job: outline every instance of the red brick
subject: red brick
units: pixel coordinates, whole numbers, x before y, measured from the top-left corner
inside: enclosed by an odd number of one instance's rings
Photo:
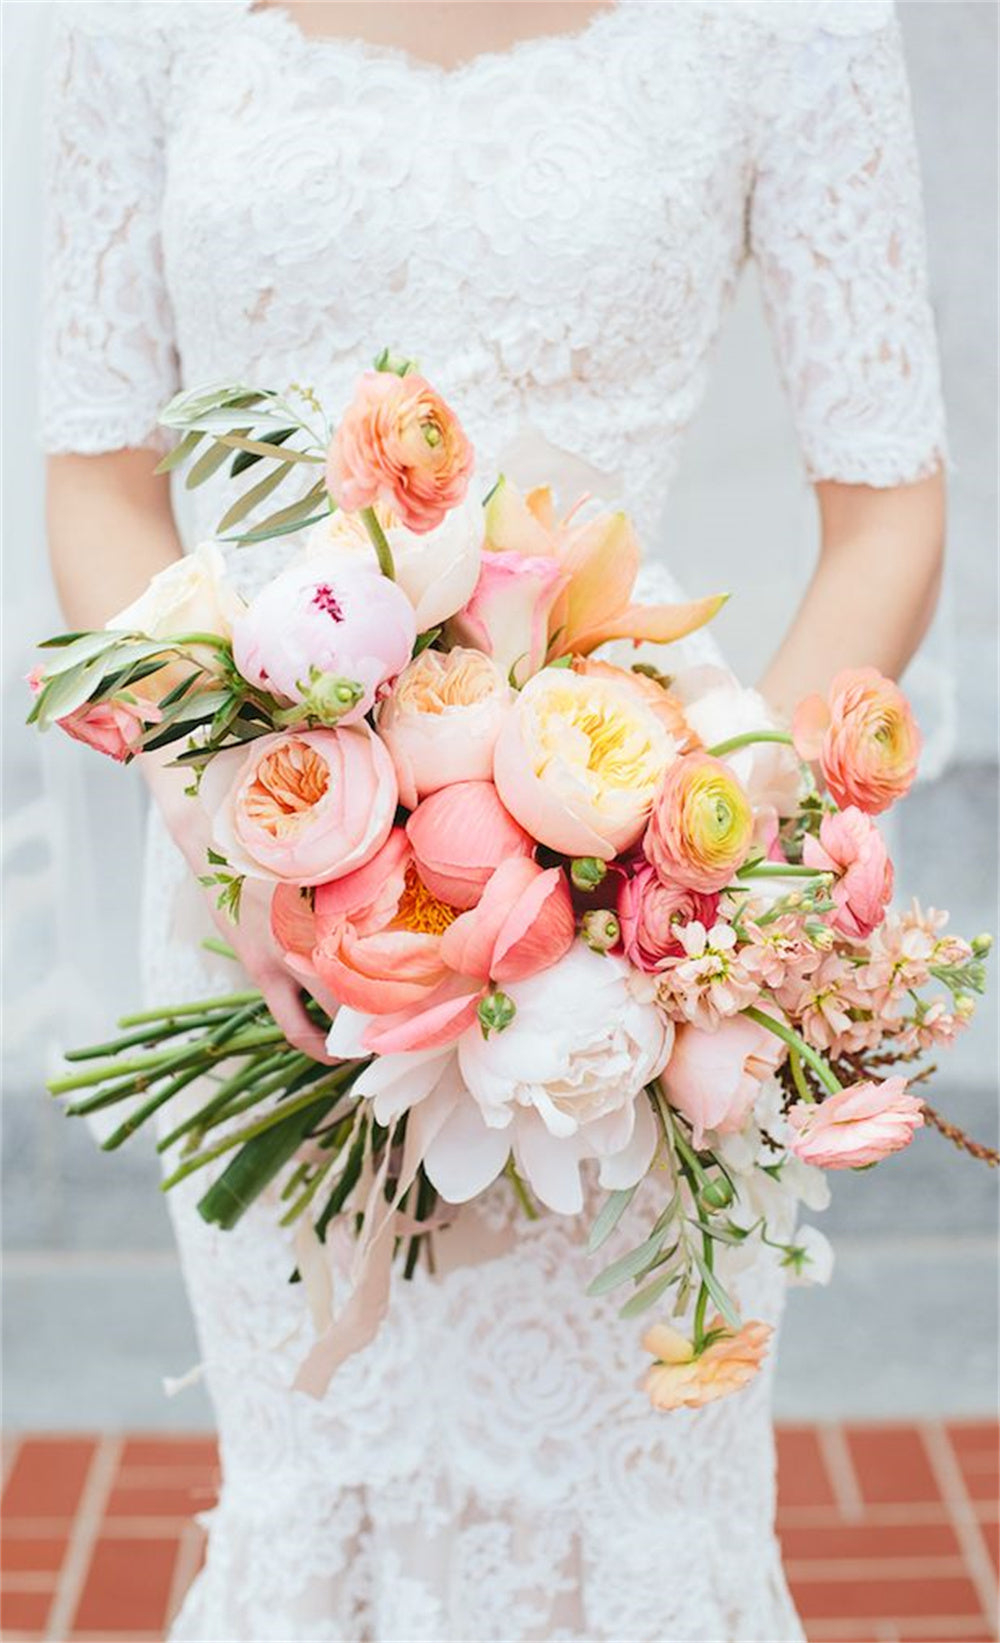
[[[154,1631],[164,1626],[178,1548],[178,1538],[150,1539],[118,1539],[103,1537],[97,1542],[73,1624],[72,1630],[117,1633]]]
[[[5,1590],[0,1593],[0,1624],[5,1632],[11,1631],[23,1634],[43,1636],[53,1598],[51,1593],[15,1592]]]
[[[21,1536],[11,1532],[9,1525],[5,1525],[0,1539],[0,1569],[6,1573],[57,1572],[61,1567],[67,1544],[66,1536],[43,1538],[36,1535]]]
[[[26,1438],[21,1444],[3,1494],[4,1517],[67,1518],[75,1512],[95,1449],[95,1440],[88,1438],[39,1438]]]
[[[207,1435],[203,1437],[162,1437],[136,1436],[126,1439],[122,1451],[120,1465],[124,1468],[136,1466],[188,1467],[196,1471],[214,1471],[218,1464],[218,1451],[216,1438]]]
[[[971,1581],[960,1577],[903,1580],[896,1578],[865,1579],[852,1579],[791,1581],[792,1593],[804,1621],[837,1618],[859,1622],[903,1618],[927,1620],[934,1616],[967,1616],[982,1621],[982,1614],[976,1590]]]
[[[106,1518],[128,1517],[133,1518],[188,1518],[214,1504],[217,1497],[217,1490],[206,1480],[188,1484],[167,1484],[142,1486],[116,1485],[109,1497],[105,1511]]]
[[[833,1506],[835,1499],[815,1429],[810,1427],[796,1427],[786,1426],[776,1433],[778,1461],[778,1483],[779,1509],[804,1506]]]
[[[791,1526],[781,1529],[780,1536],[784,1558],[789,1561],[836,1559],[886,1559],[961,1556],[961,1549],[953,1529],[945,1524],[910,1524],[888,1525],[866,1524],[815,1529],[801,1526]]]
[[[896,1502],[935,1502],[941,1497],[919,1432],[910,1426],[844,1428],[849,1449],[864,1501],[869,1504]]]

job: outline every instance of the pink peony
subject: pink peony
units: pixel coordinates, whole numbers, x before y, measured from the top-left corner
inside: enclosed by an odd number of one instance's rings
[[[377,728],[391,755],[397,773],[401,804],[411,809],[426,795],[457,782],[491,779],[495,744],[511,701],[511,690],[490,658],[478,651],[456,648],[447,653],[426,649],[404,669],[377,712]]]
[[[239,748],[216,755],[203,775],[199,794],[212,819],[212,842],[233,869],[250,877],[309,886],[342,877],[371,859],[384,843],[391,829],[397,800],[396,781],[389,754],[364,724],[343,729],[267,735],[253,742],[248,753]]]
[[[643,843],[644,852],[664,883],[678,885],[707,895],[723,888],[746,859],[753,836],[753,812],[742,786],[727,765],[706,753],[684,755],[668,766],[657,793]]]
[[[915,777],[922,741],[907,698],[897,685],[869,666],[842,671],[834,678],[826,699],[814,694],[801,702],[792,722],[796,749],[804,760],[818,760],[827,786],[840,807],[855,806],[871,815],[881,813],[908,791]]]
[[[326,476],[330,496],[347,512],[355,512],[381,501],[391,507],[406,527],[420,535],[434,529],[465,497],[474,464],[474,453],[455,414],[422,376],[411,372],[401,377],[392,372],[369,371],[360,378],[354,400],[338,426],[328,453]]]
[[[400,588],[367,566],[346,565],[332,548],[288,568],[265,587],[233,624],[233,651],[237,668],[246,680],[289,703],[317,706],[316,717],[322,718],[323,676],[353,682],[361,687],[360,699],[339,714],[335,703],[330,711],[343,726],[359,720],[370,710],[380,687],[407,666],[417,634],[412,606]]]
[[[704,1031],[692,1025],[682,1025],[677,1030],[673,1052],[661,1080],[671,1105],[686,1117],[692,1126],[695,1147],[702,1147],[706,1130],[728,1133],[742,1130],[753,1110],[762,1082],[773,1074],[788,1053],[779,1037],[741,1014],[721,1020],[714,1031]]]
[[[406,831],[422,881],[432,893],[452,906],[463,910],[475,906],[493,872],[510,856],[532,856],[535,842],[505,809],[492,781],[458,782],[431,795],[419,804],[406,823]]]
[[[803,861],[806,866],[837,874],[830,893],[836,905],[830,921],[834,929],[852,940],[861,941],[871,934],[883,921],[893,888],[893,866],[878,828],[862,810],[850,805],[846,810],[823,816],[818,840],[807,835],[803,844]]]
[[[708,928],[715,923],[719,897],[705,895],[674,885],[664,885],[649,862],[641,861],[633,872],[623,877],[618,894],[617,907],[623,949],[626,957],[639,969],[650,973],[660,969],[665,957],[682,955],[684,950],[676,928],[696,920]]]
[[[790,1148],[797,1157],[807,1163],[829,1169],[865,1167],[907,1147],[924,1120],[921,1101],[907,1092],[906,1079],[896,1075],[880,1083],[861,1082],[826,1098],[820,1103],[796,1103],[787,1114],[794,1133]]]
[[[504,675],[522,685],[544,665],[547,654],[550,611],[567,578],[556,560],[542,557],[532,558],[513,553],[484,553],[476,587],[468,603],[448,623],[449,640],[474,647],[489,655]]]

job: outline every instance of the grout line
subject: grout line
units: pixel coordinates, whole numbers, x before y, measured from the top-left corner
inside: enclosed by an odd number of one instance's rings
[[[57,1574],[51,1571],[46,1572],[30,1571],[3,1571],[3,1587],[7,1592],[52,1594],[56,1590]]]
[[[4,1434],[3,1444],[0,1448],[0,1486],[5,1486],[12,1472],[21,1444],[21,1436],[16,1433]]]
[[[996,1581],[988,1547],[953,1449],[941,1424],[926,1422],[918,1428],[941,1494],[948,1506],[953,1525],[965,1558],[969,1576],[975,1588],[986,1624],[997,1635],[997,1604]]]
[[[188,1521],[180,1538],[166,1610],[166,1626],[170,1628],[202,1563],[204,1541],[203,1534],[195,1521]]]
[[[122,1446],[122,1438],[105,1436],[99,1439],[87,1476],[71,1529],[56,1596],[50,1614],[45,1636],[49,1643],[61,1643],[69,1634],[70,1622],[76,1610],[89,1570],[91,1556],[100,1531],[102,1514],[111,1489]]]
[[[816,1427],[817,1438],[837,1505],[845,1522],[855,1524],[863,1521],[865,1514],[864,1502],[844,1431],[841,1425],[821,1424]]]
[[[862,1586],[870,1582],[919,1578],[929,1580],[954,1578],[967,1575],[967,1565],[962,1557],[956,1554],[952,1556],[913,1556],[890,1558],[811,1558],[786,1560],[784,1565],[786,1576],[793,1582],[827,1581],[840,1582],[847,1581]]]

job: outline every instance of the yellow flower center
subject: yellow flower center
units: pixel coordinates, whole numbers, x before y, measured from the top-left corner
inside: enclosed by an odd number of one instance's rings
[[[406,870],[404,887],[392,927],[422,934],[442,935],[458,915],[458,910],[434,896],[421,880],[412,862]]]
[[[663,767],[664,750],[654,744],[646,721],[610,692],[550,689],[539,722],[541,760],[536,774],[541,775],[554,758],[569,764],[587,775],[592,789],[627,790],[638,794],[654,786]]]

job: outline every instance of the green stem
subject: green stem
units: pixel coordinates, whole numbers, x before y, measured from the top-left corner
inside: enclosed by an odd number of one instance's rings
[[[238,956],[232,946],[217,937],[208,937],[203,940],[201,945],[204,950],[235,962]]]
[[[792,735],[784,732],[756,730],[742,733],[727,739],[707,749],[709,756],[720,758],[737,751],[744,747],[760,743],[776,743],[789,746],[794,746]]]
[[[709,1298],[709,1290],[703,1279],[700,1283],[693,1321],[693,1345],[696,1356],[700,1354],[704,1338],[705,1315]],[[702,1227],[702,1252],[706,1266],[710,1272],[714,1272],[714,1259],[713,1240],[704,1230],[704,1216],[699,1207],[699,1222]]]
[[[789,1056],[789,1064],[792,1077],[797,1092],[801,1100],[806,1103],[814,1104],[815,1099],[809,1087],[802,1068],[802,1059],[800,1051],[796,1049],[790,1049]]]
[[[508,1159],[505,1172],[512,1184],[517,1197],[528,1219],[534,1221],[539,1218],[538,1211],[530,1196],[524,1183],[517,1170],[512,1157]]]
[[[365,526],[374,547],[381,573],[391,580],[395,580],[395,570],[391,546],[373,508],[369,506],[360,510],[360,517]]]
[[[225,1138],[208,1149],[183,1163],[162,1183],[163,1191],[167,1190],[199,1169],[237,1147],[243,1146],[295,1115],[303,1112],[330,1096],[327,1107],[332,1106],[332,1098],[357,1074],[357,1063],[350,1063],[310,1086],[304,1094],[281,1103],[262,1118]]]
[[[203,1131],[216,1114],[220,1113],[246,1091],[257,1087],[281,1067],[286,1065],[286,1054],[282,1051],[266,1057],[256,1065],[244,1065],[220,1086],[209,1101],[157,1142],[157,1151],[163,1153],[186,1135]]]
[[[701,1190],[708,1182],[708,1176],[697,1155],[684,1136],[676,1120],[660,1081],[656,1080],[651,1086],[668,1142],[673,1146],[690,1173],[694,1176],[697,1189]]]
[[[814,1070],[820,1082],[829,1094],[839,1094],[843,1088],[825,1058],[806,1043],[798,1033],[766,1012],[749,1005],[741,1013],[769,1031],[786,1043],[790,1049],[798,1053]]]
[[[737,870],[737,876],[742,879],[759,878],[772,878],[783,879],[792,878],[830,880],[835,876],[829,871],[815,869],[801,865],[764,862],[758,862]]]
[[[177,1017],[193,1016],[237,1008],[263,998],[257,991],[246,991],[223,996],[130,1014],[119,1019],[118,1025],[123,1028],[138,1026],[146,1023],[170,1020]]]

